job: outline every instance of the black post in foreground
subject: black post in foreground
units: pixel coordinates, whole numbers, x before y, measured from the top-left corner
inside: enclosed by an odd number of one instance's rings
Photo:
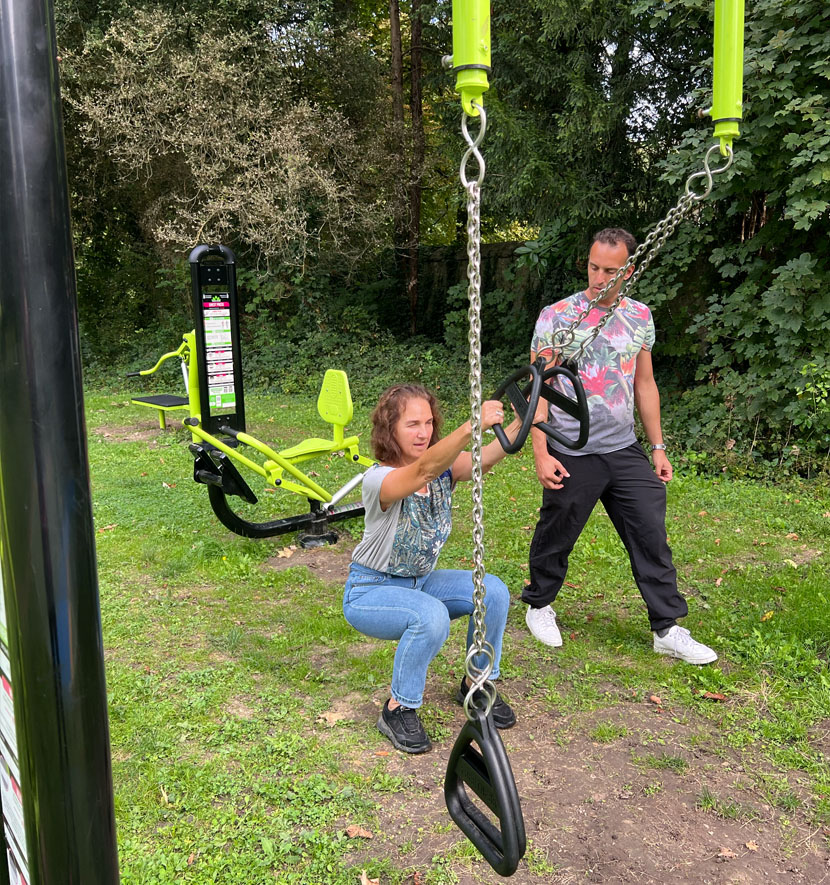
[[[82,389],[76,295],[52,5],[50,0],[0,0],[0,393],[0,576],[0,718],[0,793],[7,853],[0,857],[0,882],[8,866],[12,885],[112,885],[118,878],[104,667]]]

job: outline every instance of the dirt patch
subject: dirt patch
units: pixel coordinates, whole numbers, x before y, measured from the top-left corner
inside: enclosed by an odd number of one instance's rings
[[[811,729],[810,736],[812,745],[827,758],[827,762],[830,767],[830,719],[825,719]]]
[[[304,549],[296,545],[289,545],[279,551],[277,555],[266,561],[263,567],[276,571],[302,566],[307,567],[312,574],[324,582],[345,585],[355,543],[352,539],[346,536],[341,538],[336,544],[321,547]]]
[[[372,701],[359,694],[352,693],[344,697],[335,699],[330,708],[319,715],[317,720],[331,726],[342,721],[359,721],[366,718],[376,717],[376,712]]]
[[[791,558],[797,565],[805,565],[809,564],[818,558],[823,556],[823,551],[809,548],[805,545],[802,545],[798,550],[794,552]]]
[[[747,754],[725,752],[710,720],[687,713],[679,717],[639,696],[593,713],[566,713],[545,703],[536,686],[514,678],[504,690],[520,716],[517,726],[502,734],[520,795],[529,849],[510,882],[516,885],[606,883],[612,885],[830,885],[830,829],[808,825],[807,815],[770,806]],[[377,826],[361,820],[346,821],[374,831],[347,859],[358,867],[371,859],[388,858],[395,869],[412,871],[405,885],[429,880],[427,872],[443,857],[460,885],[493,885],[504,881],[478,857],[449,818],[442,794],[448,756],[465,719],[443,678],[429,674],[425,704],[440,713],[432,752],[415,757],[396,752],[381,735],[363,751],[342,758],[342,765],[363,773],[380,765],[388,776],[403,779],[403,790],[375,796],[380,810]],[[345,583],[354,542],[345,537],[336,545],[305,550],[288,545],[266,565],[278,571],[302,565],[325,583]],[[318,718],[319,725],[335,732],[342,721],[374,722],[387,695],[382,689],[369,697],[357,693],[338,700]],[[812,742],[827,753],[829,722],[815,727]],[[324,664],[330,650],[321,648],[315,663]],[[366,654],[377,645],[367,640]]]
[[[237,697],[231,697],[226,704],[226,712],[239,719],[248,720],[252,719],[257,715],[257,711],[252,708],[241,699]]]
[[[677,722],[639,702],[587,714],[564,715],[554,710],[524,706],[518,698],[519,723],[503,735],[521,800],[530,850],[510,881],[516,885],[598,883],[633,885],[758,885],[765,883],[830,884],[830,841],[822,830],[811,829],[806,821],[769,806],[755,787],[739,756],[725,756],[704,748],[711,725],[707,720]],[[463,713],[452,704],[445,689],[430,689],[426,700],[453,712],[452,737],[438,741],[430,753],[410,758],[393,750],[385,761],[388,773],[405,779],[404,791],[378,798],[381,815],[372,840],[352,861],[389,856],[397,869],[428,870],[436,857],[449,856],[460,885],[503,882],[487,865],[464,850],[464,838],[451,823],[443,801],[443,780],[451,746],[463,723]],[[627,723],[626,734],[605,744],[590,738],[598,726]],[[389,745],[379,736],[376,754],[383,757]]]
[[[158,423],[152,424],[139,423],[128,427],[121,425],[102,425],[93,429],[91,433],[106,440],[114,442],[147,442],[150,447],[156,447],[158,443],[158,435],[164,432],[159,428]]]

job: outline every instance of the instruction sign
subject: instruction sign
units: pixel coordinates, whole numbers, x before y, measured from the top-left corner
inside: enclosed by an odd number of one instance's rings
[[[205,343],[205,357],[208,386],[208,399],[211,410],[234,409],[236,405],[232,348],[232,339],[229,292],[203,296],[203,323]]]
[[[199,381],[200,420],[202,427],[210,433],[225,434],[229,428],[237,432],[245,431],[240,339],[237,304],[235,257],[228,247],[221,245],[197,246],[190,255],[195,321],[197,371]]]

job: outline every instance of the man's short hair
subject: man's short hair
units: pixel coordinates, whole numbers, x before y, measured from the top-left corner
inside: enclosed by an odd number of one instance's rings
[[[596,233],[592,239],[591,246],[597,242],[613,246],[621,244],[626,246],[628,258],[632,255],[637,248],[637,244],[636,240],[632,234],[625,230],[620,228],[606,228]]]

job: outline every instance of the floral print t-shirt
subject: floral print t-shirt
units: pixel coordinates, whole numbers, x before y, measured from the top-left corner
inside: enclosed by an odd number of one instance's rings
[[[402,577],[419,577],[430,573],[435,567],[440,552],[450,533],[452,525],[451,497],[452,489],[452,475],[449,469],[428,484],[425,493],[416,492],[382,510],[379,499],[383,479],[394,468],[375,464],[364,476],[362,497],[365,508],[365,535],[353,552],[353,562],[381,572]]]
[[[651,351],[655,338],[655,329],[650,309],[643,303],[624,297],[605,326],[580,360],[579,373],[588,400],[590,419],[589,440],[583,449],[571,451],[551,439],[549,445],[557,451],[574,455],[605,453],[617,451],[634,443],[636,439],[634,428],[634,382],[637,357],[642,350]],[[555,338],[555,333],[568,327],[585,308],[589,300],[584,291],[542,309],[533,334],[532,350],[549,361],[561,336]],[[594,307],[576,330],[573,343],[565,349],[562,358],[567,359],[575,353],[580,343],[607,312],[606,308]],[[549,421],[568,438],[575,439],[578,435],[578,421],[551,405]],[[557,375],[554,385],[568,396],[573,396],[572,384]]]

